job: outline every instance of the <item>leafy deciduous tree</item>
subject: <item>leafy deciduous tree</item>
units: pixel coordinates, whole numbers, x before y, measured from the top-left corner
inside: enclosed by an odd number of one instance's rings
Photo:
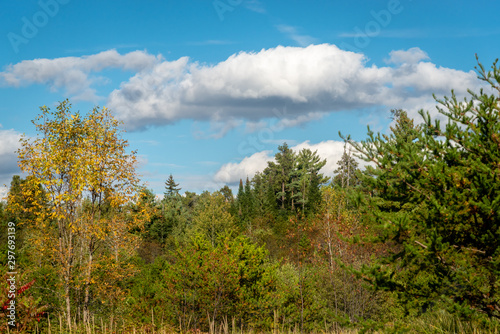
[[[90,288],[96,283],[93,278],[96,251],[112,231],[128,232],[126,228],[117,228],[118,221],[111,222],[102,215],[105,202],[112,207],[117,207],[131,200],[135,192],[138,181],[135,172],[135,152],[127,153],[127,141],[121,139],[117,121],[106,108],[100,109],[96,107],[85,117],[71,112],[71,104],[66,100],[59,104],[53,113],[47,106],[41,107],[42,114],[33,121],[39,136],[31,139],[23,136],[18,154],[20,168],[29,175],[28,181],[33,184],[34,193],[35,198],[43,189],[51,203],[48,210],[35,209],[36,222],[32,227],[39,231],[33,241],[38,247],[40,252],[56,263],[60,269],[63,283],[66,307],[65,311],[68,324],[71,329],[71,287],[75,285],[75,279],[79,276],[83,279],[84,293],[83,314],[85,324],[89,321]],[[78,260],[80,273],[74,272]],[[84,211],[82,205],[84,200],[88,201]]]

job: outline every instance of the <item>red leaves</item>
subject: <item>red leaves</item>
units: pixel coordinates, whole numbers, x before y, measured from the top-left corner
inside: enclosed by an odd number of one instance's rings
[[[19,295],[21,294],[28,289],[34,284],[35,280],[34,278],[32,281],[23,286],[19,289],[18,288],[17,294]]]
[[[10,299],[7,299],[4,303],[2,307],[2,310],[6,310],[10,301]]]
[[[17,296],[21,295],[22,293],[28,289],[34,284],[35,280],[34,278],[32,281],[26,284],[19,289],[17,291]],[[7,309],[10,302],[10,300],[14,299],[15,297],[13,298],[9,298],[4,302],[2,306],[2,310],[6,310]]]

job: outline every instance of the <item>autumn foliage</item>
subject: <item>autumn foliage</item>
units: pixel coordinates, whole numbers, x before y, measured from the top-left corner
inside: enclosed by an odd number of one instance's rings
[[[405,110],[392,110],[393,123],[388,134],[368,133],[368,140],[357,142],[346,136],[344,152],[333,175],[322,174],[326,161],[310,150],[293,151],[286,143],[279,146],[274,160],[252,177],[240,181],[236,196],[228,185],[217,191],[180,194],[181,187],[170,173],[162,199],[141,184],[136,171],[136,152],[130,151],[119,124],[107,108],[95,108],[85,116],[72,111],[69,101],[62,101],[54,111],[44,106],[33,123],[39,136],[22,138],[18,164],[27,177],[14,176],[6,203],[0,205],[1,223],[16,222],[19,267],[25,272],[18,294],[22,303],[18,330],[49,329],[51,319],[58,319],[60,332],[240,332],[338,332],[347,328],[419,332],[498,332],[500,327],[499,266],[500,160],[500,72],[495,63],[490,72],[479,66],[478,75],[490,87],[492,94],[471,92],[470,100],[460,101],[454,96],[439,101],[441,114],[449,120],[445,126],[421,111],[422,120],[413,120]],[[354,153],[369,163],[361,171]],[[4,310],[9,298],[0,294]]]

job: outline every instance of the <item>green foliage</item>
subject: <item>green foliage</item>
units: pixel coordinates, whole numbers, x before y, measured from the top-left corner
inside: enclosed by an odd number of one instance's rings
[[[449,123],[442,125],[422,112],[422,124],[416,124],[403,109],[394,110],[390,136],[368,132],[369,139],[358,144],[348,138],[331,185],[321,171],[327,162],[307,148],[295,153],[285,142],[268,166],[251,179],[241,180],[236,198],[228,185],[215,192],[178,194],[181,189],[171,174],[165,184],[165,197],[160,201],[151,190],[138,186],[134,169],[135,153],[125,154],[127,143],[118,136],[117,123],[106,109],[95,109],[86,117],[70,113],[69,101],[62,102],[54,113],[44,106],[40,117],[33,122],[44,136],[35,140],[23,139],[20,153],[22,166],[33,175],[13,178],[6,203],[0,202],[0,229],[9,221],[16,222],[16,257],[23,284],[36,278],[27,295],[21,296],[20,315],[30,331],[39,326],[46,331],[48,323],[35,321],[37,312],[59,313],[64,332],[74,325],[88,333],[95,314],[122,323],[121,330],[131,332],[132,327],[148,332],[227,332],[231,331],[266,332],[341,332],[347,326],[370,330],[417,333],[438,332],[498,333],[500,311],[500,101],[500,72],[495,63],[490,73],[479,66],[479,77],[491,85],[490,90],[471,94],[471,100],[460,101],[454,96],[437,101]],[[370,164],[362,173],[346,144],[351,144]],[[113,332],[121,329],[98,326],[96,330]]]
[[[279,152],[275,156],[276,162],[269,162],[264,174],[269,176],[272,181],[274,193],[279,207],[283,210],[291,206],[292,201],[291,186],[291,174],[294,168],[295,160],[295,153],[290,149],[286,143],[278,147]]]
[[[320,169],[324,167],[326,163],[325,159],[321,160],[317,153],[307,149],[302,149],[297,156],[297,183],[298,185],[297,202],[301,207],[303,213],[315,212],[321,201],[321,196],[320,187],[324,184],[328,182],[329,178],[320,173]]]
[[[268,199],[274,195],[274,200],[268,200],[280,209],[282,213],[295,213],[299,209],[304,213],[314,213],[317,206],[321,200],[319,189],[329,179],[319,172],[322,167],[326,164],[326,160],[321,160],[317,153],[306,149],[301,150],[297,155],[285,143],[278,147],[279,152],[275,156],[275,162],[269,162],[267,167],[263,172],[263,176],[269,180]]]
[[[239,188],[235,204],[235,209],[234,211],[238,221],[239,226],[243,229],[251,228],[251,221],[254,215],[254,209],[255,205],[254,200],[254,195],[252,191],[249,179],[247,178],[244,186],[243,182],[240,178]]]
[[[170,322],[184,330],[195,328],[208,330],[213,323],[220,323],[225,317],[237,319],[238,326],[249,327],[269,326],[272,321],[272,308],[275,290],[274,267],[267,262],[268,253],[261,247],[257,247],[244,237],[220,239],[214,247],[203,235],[195,235],[188,244],[171,252],[167,258],[159,258],[142,273],[137,278],[133,285],[139,287],[134,289],[133,307],[138,311],[146,309],[152,305],[158,305],[157,313],[163,312]],[[148,301],[149,305],[144,305],[144,301]]]
[[[219,192],[210,193],[206,192],[200,198],[195,209],[192,222],[186,229],[186,237],[190,239],[199,234],[206,238],[214,247],[221,237],[232,234],[236,232],[236,227],[234,218],[230,213],[230,209],[231,205],[226,200],[223,194]]]
[[[308,332],[326,328],[324,323],[331,323],[333,314],[332,309],[328,307],[328,301],[321,288],[319,271],[317,267],[309,265],[303,266],[290,263],[286,263],[281,266],[277,272],[277,299],[275,303],[276,313],[277,319],[281,329],[291,329],[302,328]]]
[[[224,197],[226,201],[232,205],[234,201],[234,197],[231,188],[228,188],[230,187],[226,185],[219,190],[220,192]]]
[[[377,167],[368,167],[363,180],[372,193],[364,198],[365,209],[379,225],[380,241],[385,242],[390,250],[389,254],[382,257],[378,266],[365,269],[366,278],[380,289],[396,291],[407,312],[422,312],[434,307],[446,307],[449,311],[466,317],[475,314],[483,314],[489,317],[500,318],[500,297],[497,284],[500,280],[500,134],[500,114],[499,110],[500,72],[495,63],[489,73],[479,64],[479,78],[490,84],[493,94],[487,94],[482,90],[477,94],[470,91],[471,99],[460,101],[454,96],[438,100],[440,113],[448,118],[448,123],[442,127],[439,121],[432,122],[430,115],[420,111],[424,123],[416,127],[403,110],[396,113],[396,123],[390,136],[375,135],[369,131],[369,138],[360,144],[352,143],[365,159]]]
[[[274,195],[270,191],[272,192],[272,189],[267,181],[266,177],[262,173],[257,172],[252,179],[252,191],[254,203],[254,215],[257,217],[262,217],[268,215],[274,215],[274,210],[275,204]]]

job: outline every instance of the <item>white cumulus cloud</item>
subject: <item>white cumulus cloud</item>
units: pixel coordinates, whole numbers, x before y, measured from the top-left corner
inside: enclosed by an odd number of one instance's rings
[[[54,91],[62,90],[73,99],[96,101],[100,98],[96,86],[110,80],[99,73],[112,68],[132,71],[133,75],[109,95],[107,104],[131,131],[153,126],[171,124],[184,119],[212,122],[215,133],[208,136],[220,137],[236,126],[242,125],[243,121],[250,122],[249,130],[264,120],[275,119],[283,127],[298,126],[332,112],[377,107],[381,109],[402,108],[412,113],[424,106],[435,105],[432,94],[439,96],[448,95],[453,88],[458,96],[465,95],[467,88],[476,89],[480,85],[473,71],[466,72],[436,65],[430,61],[428,56],[422,49],[395,50],[390,53],[387,66],[369,65],[369,61],[363,54],[343,50],[332,44],[311,45],[304,47],[289,47],[279,46],[254,52],[241,52],[215,64],[198,63],[184,56],[176,60],[166,60],[160,55],[155,56],[143,51],[136,51],[121,55],[115,49],[88,56],[27,60],[7,66],[0,74],[0,84],[17,87],[35,84],[44,84]],[[281,26],[282,31],[289,33],[296,32],[293,27]],[[277,114],[276,110],[286,111]]]
[[[389,53],[390,57],[387,61],[387,63],[402,64],[414,64],[419,62],[422,60],[428,60],[429,58],[426,52],[417,47],[414,47],[407,50],[394,50]]]
[[[135,51],[122,55],[115,50],[109,50],[93,55],[78,57],[66,57],[51,59],[44,58],[31,60],[25,60],[19,63],[8,65],[4,71],[0,73],[0,84],[17,87],[35,84],[42,84],[46,85],[53,91],[64,90],[66,94],[71,96],[75,99],[88,100],[97,100],[96,89],[91,86],[97,82],[107,81],[105,78],[92,76],[91,74],[99,72],[105,69],[114,68],[137,72],[145,69],[160,61],[160,57],[153,56],[144,51]]]
[[[140,72],[125,82],[109,96],[108,105],[123,119],[130,129],[138,129],[153,125],[170,124],[182,119],[236,123],[234,119],[244,119],[254,123],[267,118],[277,118],[273,111],[285,109],[287,113],[278,117],[286,125],[294,126],[312,119],[317,119],[324,113],[378,106],[394,108],[418,109],[433,99],[431,94],[448,95],[452,88],[459,94],[465,94],[467,88],[475,89],[478,85],[476,74],[438,66],[425,60],[429,58],[425,52],[417,48],[404,51],[392,51],[391,59],[392,66],[380,67],[367,65],[367,58],[362,54],[341,50],[336,45],[322,44],[303,47],[279,47],[253,52],[241,52],[213,65],[192,62],[186,57],[173,61],[162,61],[151,68]]]
[[[245,157],[241,162],[237,163],[233,162],[225,164],[218,170],[214,176],[214,179],[216,182],[220,182],[228,184],[233,184],[238,183],[240,179],[244,180],[248,177],[250,179],[258,172],[264,170],[267,166],[267,162],[274,160],[274,156],[272,155],[272,151],[266,150],[267,151],[258,152],[248,157]]]

